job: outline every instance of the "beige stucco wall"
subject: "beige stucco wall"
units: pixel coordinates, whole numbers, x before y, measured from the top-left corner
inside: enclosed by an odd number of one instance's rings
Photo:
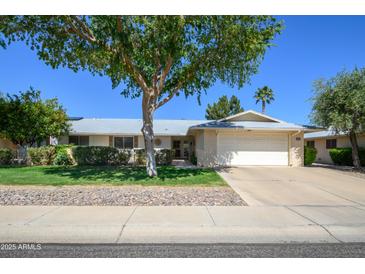
[[[196,146],[196,155],[199,167],[200,166],[202,166],[211,167],[216,165],[217,155],[217,132],[214,130],[203,130],[205,131],[200,131],[195,134],[196,140],[195,138]]]
[[[305,139],[305,142],[311,140],[311,141],[315,140],[315,147],[317,151],[317,154],[315,162],[322,163],[331,164],[333,163],[331,158],[329,154],[329,149],[326,148],[326,140],[329,139],[336,139],[337,141],[337,147],[341,148],[342,147],[351,147],[351,143],[349,137],[347,136],[343,136],[339,137],[317,138],[309,138]],[[358,138],[358,143],[359,147],[365,147],[365,135],[359,135]]]
[[[155,148],[160,149],[158,148],[167,149],[171,149],[171,137],[169,136],[155,136],[155,140],[158,139],[162,140],[160,145],[156,145],[155,143]],[[138,148],[144,148],[144,137],[142,136],[138,136]]]
[[[201,129],[201,131],[197,131],[194,135],[195,139],[195,154],[197,158],[198,165],[202,165],[202,162],[204,150],[204,133]]]
[[[91,135],[93,136],[89,136],[89,146],[109,146],[109,136],[103,136]]]
[[[58,144],[61,144],[59,145],[64,144],[69,144],[69,140],[68,136],[62,136],[58,138]]]
[[[242,116],[239,116],[229,119],[229,121],[255,121],[272,122],[272,120],[265,117],[259,116],[253,113],[248,113],[244,114],[244,119],[242,119]]]
[[[206,130],[204,133],[204,146],[203,161],[205,166],[215,166],[217,163],[217,132],[213,130]]]
[[[289,151],[289,166],[296,167],[305,165],[304,164],[304,133],[302,132],[298,134],[296,133],[289,134],[289,145],[288,143]]]

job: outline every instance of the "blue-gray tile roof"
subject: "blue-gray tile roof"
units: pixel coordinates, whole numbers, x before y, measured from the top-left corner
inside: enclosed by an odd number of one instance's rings
[[[281,123],[275,122],[268,122],[246,121],[236,121],[232,122],[222,121],[210,121],[212,122],[207,122],[202,124],[193,126],[192,128],[226,128],[252,129],[285,129],[304,130],[308,128],[306,127],[292,123],[280,122]]]
[[[164,136],[162,135],[173,136],[182,136],[187,135],[189,129],[221,128],[261,129],[295,130],[305,130],[307,127],[302,126],[291,123],[281,122],[282,123],[272,122],[237,121],[233,122],[202,120],[154,120],[154,129],[155,135]],[[108,119],[88,118],[84,118],[79,120],[71,120],[71,134],[108,135],[141,135],[142,121],[141,119]]]
[[[142,121],[141,119],[107,119],[89,118],[85,118],[80,120],[74,120],[70,121],[72,130],[71,129],[71,134],[79,134],[102,135],[141,135]],[[180,136],[186,135],[190,127],[194,125],[201,124],[207,122],[207,120],[154,120],[154,131],[155,135],[159,135]]]
[[[304,137],[305,139],[312,138],[322,138],[334,136],[340,136],[345,134],[343,133],[336,133],[335,131],[329,130],[324,130],[326,131],[321,131],[310,133],[305,134]]]

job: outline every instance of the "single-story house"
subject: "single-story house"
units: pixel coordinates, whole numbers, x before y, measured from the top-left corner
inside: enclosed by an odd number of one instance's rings
[[[304,134],[305,143],[307,146],[316,148],[317,154],[315,162],[329,164],[333,164],[332,160],[328,151],[332,148],[338,148],[351,147],[350,139],[348,135],[337,133],[331,130],[327,130],[325,131],[321,131]],[[358,134],[357,136],[358,146],[361,147],[365,147],[365,134]]]
[[[174,149],[176,158],[187,159],[193,154],[197,157],[198,166],[232,166],[255,165],[292,166],[304,166],[304,132],[315,132],[317,129],[282,121],[264,114],[250,110],[219,120],[212,121],[206,120],[154,120],[155,148]],[[59,138],[58,143],[94,146],[110,146],[120,148],[144,148],[144,140],[141,132],[142,124],[142,119],[102,119],[77,118],[71,119],[72,129],[69,135]]]
[[[6,139],[2,138],[0,138],[0,148],[7,148],[15,151],[17,147],[10,141]]]

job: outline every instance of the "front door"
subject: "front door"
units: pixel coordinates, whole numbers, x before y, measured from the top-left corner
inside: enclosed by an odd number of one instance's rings
[[[173,148],[175,152],[175,157],[177,158],[181,158],[181,141],[179,140],[174,140],[173,143]]]

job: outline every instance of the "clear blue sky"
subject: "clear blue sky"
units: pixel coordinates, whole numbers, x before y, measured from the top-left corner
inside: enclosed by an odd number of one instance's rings
[[[186,99],[182,96],[175,98],[156,112],[155,118],[166,119],[204,119],[206,105],[215,101],[223,94],[230,96],[234,94],[239,97],[244,108],[249,109],[260,110],[260,105],[256,105],[253,96],[256,89],[264,85],[270,86],[275,91],[275,100],[267,109],[268,114],[280,119],[295,123],[308,124],[308,118],[311,108],[310,98],[312,94],[312,84],[314,80],[323,77],[331,77],[344,68],[351,69],[355,66],[361,67],[365,66],[365,16],[358,17],[344,16],[290,16],[279,18],[285,20],[285,28],[283,32],[274,42],[276,46],[270,49],[267,53],[257,75],[252,77],[251,83],[240,90],[217,83],[202,98],[200,107],[194,97]],[[118,88],[112,90],[109,78],[93,77],[89,72],[82,72],[74,73],[67,69],[53,70],[37,59],[37,55],[24,45],[17,42],[4,50],[0,48],[0,91],[8,93],[15,93],[21,90],[25,90],[31,86],[42,91],[44,98],[58,97],[70,116],[96,117],[103,118],[141,118],[141,103],[140,99],[133,100],[122,97]]]

